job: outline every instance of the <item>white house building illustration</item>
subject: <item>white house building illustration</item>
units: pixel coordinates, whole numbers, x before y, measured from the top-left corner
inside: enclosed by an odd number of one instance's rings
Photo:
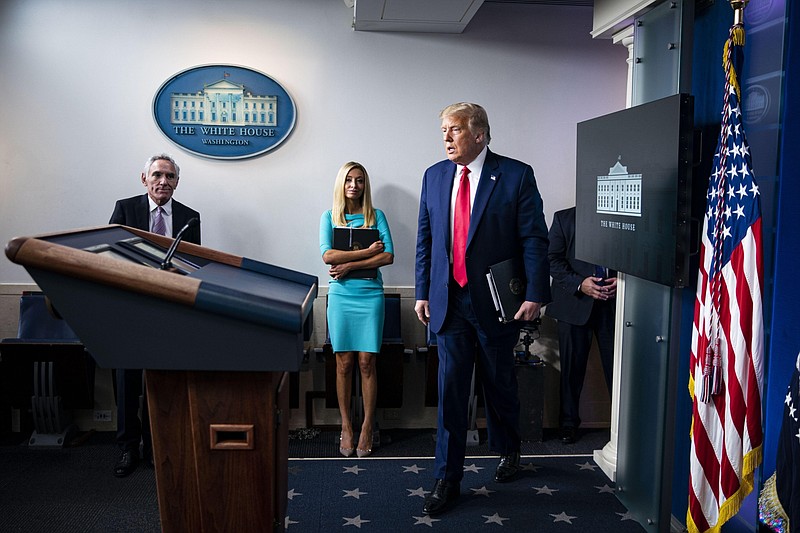
[[[642,217],[642,174],[629,174],[626,167],[618,160],[614,166],[609,169],[609,175],[597,176],[597,213]]]
[[[196,124],[206,125],[267,126],[273,127],[277,125],[277,96],[257,95],[247,92],[244,85],[229,81],[226,74],[226,78],[204,86],[202,90],[195,93],[170,93],[171,123],[183,125]]]

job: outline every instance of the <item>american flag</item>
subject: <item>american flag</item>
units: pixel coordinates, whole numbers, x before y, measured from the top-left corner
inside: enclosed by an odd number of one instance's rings
[[[724,48],[723,63],[726,76],[721,129],[709,184],[703,230],[693,328],[689,388],[693,401],[687,529],[691,532],[719,531],[723,523],[736,514],[745,496],[752,491],[754,471],[761,461],[763,435],[761,420],[762,365],[763,351],[761,214],[758,187],[752,173],[751,158],[742,123],[741,93],[738,75],[743,55],[744,31],[742,24],[734,24]]]

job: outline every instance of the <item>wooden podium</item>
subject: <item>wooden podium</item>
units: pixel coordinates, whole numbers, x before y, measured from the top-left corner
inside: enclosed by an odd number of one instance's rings
[[[303,334],[317,294],[317,277],[182,242],[170,269],[159,268],[172,239],[124,226],[114,225],[11,240],[5,254],[14,262],[24,266],[102,368],[145,368],[162,530],[170,532],[253,531],[283,531],[287,497],[288,399],[288,371],[298,371],[303,357]]]

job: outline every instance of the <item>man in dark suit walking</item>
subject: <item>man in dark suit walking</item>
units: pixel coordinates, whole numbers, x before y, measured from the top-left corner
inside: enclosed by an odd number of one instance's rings
[[[576,441],[581,420],[579,414],[579,402],[585,376],[592,339],[596,336],[607,386],[610,394],[612,387],[616,290],[617,280],[613,272],[609,273],[604,268],[575,259],[575,207],[555,212],[549,235],[549,257],[553,301],[545,308],[545,314],[557,320],[561,370],[560,415],[561,439],[566,445]]]
[[[520,322],[537,318],[541,306],[549,301],[549,270],[547,262],[547,229],[543,214],[543,205],[531,166],[489,151],[490,132],[487,114],[480,105],[461,102],[447,107],[439,114],[447,159],[428,168],[424,174],[420,202],[416,259],[416,312],[419,320],[436,334],[439,354],[437,443],[434,473],[436,482],[423,507],[423,512],[430,515],[442,514],[458,500],[465,456],[468,421],[468,400],[474,363],[481,377],[486,407],[489,448],[501,456],[494,481],[505,482],[514,478],[520,467],[519,405],[513,350],[519,339]],[[513,258],[521,259],[526,276],[525,300],[509,324],[500,323],[496,314],[486,277],[489,266]]]
[[[176,201],[172,197],[180,179],[180,168],[168,154],[157,154],[148,159],[141,176],[141,181],[147,193],[117,201],[110,219],[109,224],[119,224],[172,237],[192,218],[200,219],[198,212]],[[143,455],[147,461],[152,461],[152,449],[146,395],[142,396],[144,391],[142,369],[116,369],[117,408],[117,445],[120,450],[120,456],[114,467],[115,477],[126,477],[137,468],[140,457],[140,441]],[[185,230],[184,239],[199,245],[201,240],[199,223]],[[141,419],[139,419],[139,396],[143,397]]]

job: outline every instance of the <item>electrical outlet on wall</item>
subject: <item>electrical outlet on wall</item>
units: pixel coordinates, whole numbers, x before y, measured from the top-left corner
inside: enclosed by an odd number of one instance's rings
[[[94,410],[94,421],[99,422],[112,422],[112,414],[111,410]]]

